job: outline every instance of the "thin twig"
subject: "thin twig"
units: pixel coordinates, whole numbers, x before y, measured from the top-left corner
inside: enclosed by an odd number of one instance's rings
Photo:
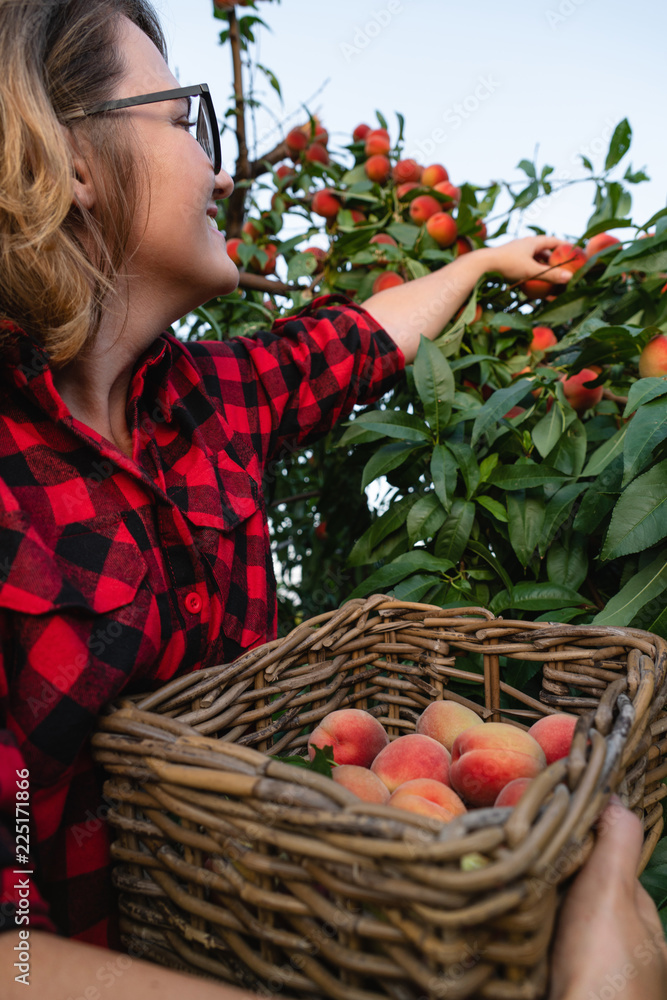
[[[274,500],[268,505],[271,507],[277,507],[280,505],[298,501],[317,497],[321,495],[321,490],[312,490],[310,491],[304,492],[284,498]]]

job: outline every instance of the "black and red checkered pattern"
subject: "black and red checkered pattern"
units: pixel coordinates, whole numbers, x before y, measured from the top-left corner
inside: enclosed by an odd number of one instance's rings
[[[0,372],[0,809],[5,825],[0,831],[0,927],[15,927],[14,798],[16,768],[30,768],[33,880],[30,925],[103,946],[119,948],[101,773],[90,757],[89,739],[102,705],[119,694],[155,689],[177,675],[234,659],[244,650],[276,636],[277,605],[262,482],[279,454],[317,440],[356,404],[376,400],[396,383],[405,365],[402,352],[364,309],[339,296],[320,297],[298,315],[278,320],[271,331],[223,342],[183,343],[171,334],[163,333],[135,365],[128,394],[127,417],[134,444],[132,459],[71,415],[56,390],[46,354],[34,338],[4,322]]]

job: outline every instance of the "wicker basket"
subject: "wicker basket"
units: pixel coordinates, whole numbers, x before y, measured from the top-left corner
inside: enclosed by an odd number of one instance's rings
[[[667,644],[652,634],[633,629],[507,621],[479,608],[449,610],[374,596],[304,622],[289,635],[251,651],[234,662],[180,677],[156,692],[109,705],[93,738],[94,757],[106,768],[105,796],[114,803],[107,818],[116,829],[114,881],[119,890],[123,946],[171,968],[228,981],[266,995],[344,1000],[414,1000],[475,997],[520,1000],[542,997],[547,989],[549,945],[563,882],[582,865],[593,844],[592,826],[613,789],[645,822],[644,866],[662,832],[667,720]],[[308,733],[325,714],[347,705],[367,709],[396,737],[412,731],[423,708],[435,698],[451,698],[476,710],[484,719],[528,726],[537,718],[561,709],[581,715],[569,757],[546,768],[515,809],[475,809],[447,825],[390,807],[365,804],[326,776],[274,759],[275,755],[305,754]],[[534,700],[501,680],[500,658],[542,665],[542,700]],[[479,705],[449,690],[451,677],[479,686]]]

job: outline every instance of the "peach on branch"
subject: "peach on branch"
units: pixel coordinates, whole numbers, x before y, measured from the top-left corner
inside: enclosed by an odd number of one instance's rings
[[[256,224],[256,220],[247,220],[242,227],[242,232],[248,236],[254,242],[262,236],[262,231]]]
[[[592,237],[586,245],[585,252],[587,259],[589,259],[606,248],[616,245],[620,245],[620,240],[606,232],[602,232]]]
[[[325,146],[327,145],[329,136],[327,130],[319,124],[317,124],[312,137],[310,136],[312,142]]]
[[[367,156],[379,154],[385,155],[389,152],[391,145],[388,132],[384,129],[377,129],[367,132],[365,144],[365,152]]]
[[[405,283],[403,278],[397,273],[393,271],[385,271],[376,278],[372,287],[372,293],[376,294],[387,289],[401,285]]]
[[[405,782],[417,778],[429,778],[449,784],[449,770],[450,754],[443,745],[427,736],[415,733],[399,737],[384,748],[372,762],[371,768],[392,792]]]
[[[469,240],[465,237],[459,237],[456,241],[456,245],[457,257],[467,253],[471,252],[473,248],[472,247]]]
[[[577,723],[577,717],[566,713],[555,713],[542,718],[532,725],[528,731],[531,736],[539,743],[543,750],[548,764],[569,755],[570,749],[575,727]]]
[[[487,228],[485,223],[480,220],[478,224],[472,233],[472,236],[477,239],[482,241],[486,240],[487,236]]]
[[[554,332],[549,326],[538,326],[533,327],[531,343],[529,349],[531,353],[538,351],[544,351],[549,347],[554,345],[558,342]]]
[[[308,738],[309,759],[314,759],[316,747],[332,746],[335,764],[354,764],[368,768],[374,759],[388,744],[389,738],[381,723],[367,712],[356,709],[340,709],[326,715]]]
[[[427,220],[426,225],[427,231],[432,238],[436,241],[441,248],[445,248],[451,246],[456,240],[458,233],[457,224],[450,214],[446,212],[439,211],[430,216]]]
[[[419,184],[415,182],[406,182],[398,185],[397,184],[396,193],[399,200],[404,198],[409,191],[419,188]]]
[[[360,123],[354,130],[352,134],[353,140],[355,142],[360,142],[366,139],[371,130],[370,126],[364,123]]]
[[[503,806],[508,807],[516,805],[532,782],[533,778],[523,777],[514,779],[502,788],[495,801],[494,806],[499,807]]]
[[[434,164],[424,168],[422,173],[421,182],[423,186],[434,188],[436,184],[450,180],[447,170],[440,164]]]
[[[242,262],[238,252],[238,247],[244,242],[239,238],[234,238],[227,240],[226,245],[227,254],[232,262],[238,267],[242,266]]]
[[[405,183],[412,182],[417,183],[420,181],[423,168],[413,159],[410,158],[398,161],[393,168],[392,173],[392,178],[397,183]]]
[[[374,244],[384,244],[388,245],[397,246],[397,242],[390,234],[386,233],[376,233],[369,241],[369,243]]]
[[[428,705],[416,721],[416,732],[430,737],[438,741],[450,752],[457,736],[470,727],[483,724],[482,718],[472,710],[451,700],[437,700]],[[477,388],[473,383],[469,383],[472,387]]]
[[[296,153],[297,154],[304,150],[308,144],[308,138],[300,128],[296,127],[289,132],[285,140],[287,146],[291,153]]]
[[[330,160],[329,155],[325,147],[318,143],[314,142],[307,150],[305,154],[306,161],[320,163],[325,166],[329,164]]]
[[[334,781],[346,788],[364,801],[371,803],[386,804],[390,796],[389,791],[382,781],[367,767],[351,764],[344,764],[332,768],[332,777]]]
[[[414,222],[420,225],[424,223],[433,215],[440,211],[441,205],[435,198],[430,195],[422,195],[415,198],[410,204],[409,213]]]
[[[563,243],[554,248],[549,258],[549,262],[550,266],[558,266],[565,270],[569,271],[573,274],[585,264],[587,259],[585,253],[581,248],[568,243]]]
[[[603,386],[586,387],[584,383],[598,379],[598,373],[589,368],[585,368],[570,377],[563,376],[561,380],[565,396],[572,408],[580,414],[593,407],[599,403],[603,395]]]
[[[416,778],[408,781],[398,786],[392,794],[389,803],[392,805],[397,804],[397,799],[404,795],[418,796],[429,800],[446,809],[455,815],[460,815],[468,811],[460,798],[452,788],[442,782],[429,778]]]
[[[459,204],[461,197],[461,189],[455,186],[448,181],[442,181],[434,186],[433,190],[446,196],[455,204]]]
[[[367,177],[376,183],[383,184],[388,180],[391,169],[390,161],[386,155],[376,154],[369,157],[364,166]]]
[[[313,196],[311,206],[313,212],[329,220],[335,219],[341,207],[341,201],[331,189],[325,188],[317,191]]]
[[[529,300],[543,299],[553,292],[555,287],[553,283],[539,279],[529,279],[518,286]]]
[[[278,179],[284,181],[296,177],[296,172],[293,167],[292,167],[287,164],[284,164],[277,168],[275,172]]]
[[[639,371],[640,377],[661,377],[667,375],[667,335],[663,334],[659,334],[647,343],[641,353],[639,359]]]
[[[459,735],[453,745],[450,771],[451,785],[468,804],[483,807],[493,805],[501,789],[512,780],[519,777],[533,778],[546,767],[546,759],[543,751],[535,739],[523,730],[505,723],[486,723],[481,726],[474,726]]]
[[[366,217],[363,212],[362,212],[353,208],[350,212],[352,220],[355,225],[366,221]]]

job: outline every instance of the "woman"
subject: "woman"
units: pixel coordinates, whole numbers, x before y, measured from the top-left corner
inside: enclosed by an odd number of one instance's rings
[[[3,186],[0,209],[3,248],[0,287],[0,553],[0,672],[3,743],[0,805],[8,820],[3,840],[2,912],[5,930],[18,926],[22,900],[15,885],[13,823],[15,772],[30,772],[32,834],[30,896],[33,983],[43,999],[86,989],[100,954],[80,943],[119,949],[101,773],[92,763],[89,740],[102,705],[119,694],[160,686],[175,675],[233,659],[242,651],[276,635],[275,593],[261,483],[267,462],[324,434],[357,403],[375,400],[390,388],[415,356],[420,335],[436,336],[486,270],[498,271],[511,281],[532,277],[545,268],[533,256],[558,244],[553,238],[530,239],[472,253],[430,276],[375,296],[361,308],[338,298],[320,298],[295,318],[279,320],[271,332],[226,343],[183,344],[163,330],[192,308],[235,287],[239,278],[215,224],[216,200],[228,197],[233,187],[204,124],[193,134],[188,105],[166,63],[164,41],[155,15],[145,0],[0,0]],[[155,982],[164,997],[184,987],[174,974],[135,962],[116,988],[133,997]],[[0,937],[5,956],[11,955],[12,933]]]

